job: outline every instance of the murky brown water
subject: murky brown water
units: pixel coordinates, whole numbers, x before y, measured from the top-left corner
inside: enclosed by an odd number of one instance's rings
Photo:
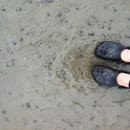
[[[104,86],[100,86],[92,80],[91,71],[94,65],[99,64],[118,69],[130,70],[129,65],[122,64],[103,60],[95,57],[94,52],[95,47],[102,41],[106,40],[119,42],[127,46],[129,45],[130,33],[130,10],[129,6],[130,2],[121,0],[119,1],[88,0],[88,1],[83,0],[79,1],[73,0],[62,1],[58,0],[28,0],[20,1],[0,0],[0,37],[1,41],[0,48],[0,77],[1,81],[0,88],[0,117],[1,121],[0,126],[0,130],[73,130],[122,130],[130,130],[129,109],[129,103],[130,97],[129,90],[121,90],[115,87],[112,88]]]

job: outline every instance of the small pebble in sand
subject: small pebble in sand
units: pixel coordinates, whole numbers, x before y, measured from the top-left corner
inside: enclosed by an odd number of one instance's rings
[[[8,92],[8,95],[11,96],[13,94],[10,92]]]
[[[121,118],[119,117],[121,116],[117,115],[117,119]]]
[[[127,35],[125,35],[125,38],[127,38]]]
[[[51,55],[51,59],[54,60],[55,60],[55,55]]]
[[[99,126],[97,124],[95,127],[95,130],[98,130],[99,128]]]
[[[2,114],[5,115],[6,113],[5,109],[4,111],[3,109]]]
[[[7,122],[10,120],[6,117],[5,120]]]
[[[22,10],[19,6],[17,9],[16,7],[16,12],[21,12]]]
[[[80,36],[83,36],[83,31],[81,31],[79,32]]]
[[[61,15],[60,11],[57,15],[59,18]]]
[[[94,108],[96,108],[96,105],[93,105]]]
[[[27,35],[29,35],[29,32],[24,33]]]
[[[10,52],[11,55],[14,55],[14,52]]]
[[[52,34],[49,34],[49,37],[52,37]]]
[[[70,9],[69,8],[65,8],[65,12],[70,12]]]
[[[42,55],[38,54],[38,58],[41,58],[41,56]]]
[[[11,62],[15,62],[15,60],[13,59],[11,59]]]
[[[21,31],[23,31],[24,30],[23,26],[20,30]]]
[[[78,6],[77,8],[76,6],[76,10],[79,10]]]
[[[9,67],[11,65],[6,65],[6,67]]]
[[[90,118],[90,121],[93,121],[94,120],[94,116]]]
[[[32,3],[32,0],[27,1],[30,3]]]
[[[23,38],[20,38],[20,41],[23,41]]]
[[[50,14],[51,13],[47,12],[47,16],[50,16]]]
[[[2,9],[2,11],[6,11],[6,9]]]
[[[90,36],[94,36],[94,32],[90,33],[87,34]]]
[[[104,25],[100,24],[99,25],[99,29],[104,29]]]
[[[15,42],[12,44],[17,45],[17,43]]]
[[[67,21],[69,20],[65,20],[65,23],[69,22]]]
[[[113,22],[114,20],[115,19],[110,19],[110,22]]]
[[[75,59],[78,59],[78,56],[75,56]]]
[[[29,109],[31,107],[29,103],[26,103],[26,105]]]
[[[111,30],[111,27],[108,27],[108,30]]]
[[[66,36],[65,38],[66,42],[68,39]]]
[[[116,12],[117,11],[115,7],[113,7],[113,10]]]
[[[31,46],[34,44],[30,43],[28,44]]]
[[[87,23],[91,28],[92,24],[91,22],[87,22]]]
[[[62,22],[63,22],[63,19],[59,20]]]
[[[33,123],[37,123],[37,120],[33,120]]]
[[[38,109],[38,106],[36,104],[35,108]]]
[[[44,0],[42,1],[46,4],[53,3],[55,1],[53,0]]]

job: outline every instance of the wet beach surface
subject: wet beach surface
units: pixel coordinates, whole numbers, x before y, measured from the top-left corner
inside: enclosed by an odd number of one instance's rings
[[[0,4],[0,81],[0,130],[81,130],[130,130],[130,110],[129,106],[130,98],[130,93],[128,89],[121,90],[116,87],[99,86],[92,78],[91,71],[94,65],[99,64],[118,69],[130,70],[130,66],[114,62],[106,61],[99,59],[94,56],[94,50],[97,45],[104,40],[115,41],[127,46],[130,46],[130,2],[127,0],[112,0],[108,1],[100,0],[81,0],[79,3],[79,0],[22,0],[1,0]]]

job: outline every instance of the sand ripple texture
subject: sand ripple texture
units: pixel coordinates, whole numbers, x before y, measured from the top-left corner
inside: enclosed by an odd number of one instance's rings
[[[129,103],[130,97],[129,90],[121,90],[116,87],[112,88],[104,86],[100,86],[92,80],[91,71],[94,65],[99,64],[118,69],[130,70],[129,65],[121,64],[115,62],[105,61],[95,57],[94,52],[95,47],[101,42],[105,40],[112,40],[123,44],[124,45],[129,46],[130,38],[130,4],[129,0],[111,0],[107,1],[101,0],[34,0],[0,0],[0,121],[0,129],[3,130],[130,130],[130,118],[129,120],[130,110]]]

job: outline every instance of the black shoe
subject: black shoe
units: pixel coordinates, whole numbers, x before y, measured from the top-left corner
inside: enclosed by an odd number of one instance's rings
[[[111,41],[105,41],[101,43],[96,47],[95,51],[95,55],[100,58],[106,60],[116,61],[124,63],[130,63],[130,62],[125,62],[121,59],[121,55],[120,57],[122,51],[126,49],[130,49],[130,47],[127,47],[115,42]]]
[[[121,70],[121,71],[110,68],[104,66],[98,65],[94,66],[94,67],[92,71],[92,75],[95,81],[100,85],[111,86],[111,87],[114,86],[112,87],[117,86],[120,88],[124,88],[128,89],[127,87],[123,86],[121,86],[118,84],[116,78],[117,80],[117,75],[122,72],[123,73],[125,73],[130,74],[130,72],[125,71]],[[130,81],[129,83],[129,87],[130,89]]]

